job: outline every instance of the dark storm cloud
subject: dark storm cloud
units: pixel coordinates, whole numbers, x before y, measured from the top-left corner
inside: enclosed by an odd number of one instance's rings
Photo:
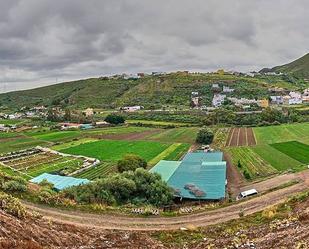
[[[176,0],[162,0],[152,1],[132,0],[128,1],[122,0],[64,0],[60,1],[40,0],[0,0],[0,83],[9,82],[17,82],[22,89],[38,85],[34,82],[55,82],[55,78],[66,80],[112,73],[160,70],[164,71],[182,69],[207,71],[221,68],[241,70],[255,70],[265,66],[271,66],[284,63],[300,56],[307,52],[309,41],[309,17],[306,11],[309,7],[309,2],[305,0],[278,0],[274,1],[258,0],[196,0],[192,1]]]

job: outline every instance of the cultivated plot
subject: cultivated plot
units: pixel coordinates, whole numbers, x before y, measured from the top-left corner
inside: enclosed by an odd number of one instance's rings
[[[238,146],[251,146],[256,145],[256,142],[254,134],[252,128],[234,128],[230,129],[229,135],[227,139],[226,145],[227,147]]]

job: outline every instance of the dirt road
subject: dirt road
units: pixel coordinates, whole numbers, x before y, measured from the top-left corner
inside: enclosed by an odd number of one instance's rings
[[[92,214],[75,211],[66,211],[48,207],[26,203],[25,204],[28,209],[32,211],[37,211],[48,219],[69,224],[106,229],[127,230],[152,231],[159,230],[173,230],[190,225],[198,226],[199,227],[216,224],[234,219],[239,218],[239,213],[242,209],[245,215],[251,214],[263,210],[267,207],[273,205],[283,202],[290,195],[303,191],[309,187],[304,181],[290,187],[282,189],[251,199],[226,207],[210,211],[205,211],[184,216],[164,218],[162,217],[145,218],[106,214],[102,215]]]

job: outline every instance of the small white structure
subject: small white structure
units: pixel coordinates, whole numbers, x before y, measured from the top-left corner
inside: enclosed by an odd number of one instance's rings
[[[144,108],[143,106],[125,106],[127,107],[123,107],[120,109],[128,112],[134,112],[140,110]]]
[[[234,91],[236,89],[231,88],[228,86],[223,86],[223,92],[226,93],[230,93]]]
[[[212,105],[215,107],[218,107],[222,105],[226,97],[226,95],[219,94],[215,94],[212,101]]]

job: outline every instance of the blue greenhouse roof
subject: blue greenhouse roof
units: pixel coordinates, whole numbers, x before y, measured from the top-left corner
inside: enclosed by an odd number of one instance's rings
[[[199,151],[197,152],[188,153],[184,158],[182,162],[161,161],[150,171],[161,174],[162,178],[167,181],[168,185],[175,189],[177,193],[176,195],[184,198],[193,199],[204,199],[215,200],[225,198],[226,169],[226,163],[223,159],[223,152],[207,152]]]
[[[30,180],[30,182],[39,184],[40,183],[44,180],[46,180],[54,185],[54,188],[58,190],[61,190],[69,187],[76,186],[84,184],[91,182],[90,181],[86,179],[77,178],[65,176],[54,175],[46,173],[44,173]]]

